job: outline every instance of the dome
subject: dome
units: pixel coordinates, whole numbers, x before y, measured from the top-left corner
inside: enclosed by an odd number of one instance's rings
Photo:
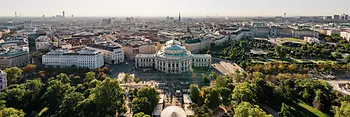
[[[185,111],[181,108],[177,106],[170,106],[166,108],[161,112],[161,117],[186,117],[186,115]]]
[[[173,58],[175,57],[176,58],[188,57],[192,54],[184,48],[179,41],[174,40],[170,40],[170,42],[169,40],[161,50],[157,52],[157,56],[159,57],[166,58],[170,57]]]

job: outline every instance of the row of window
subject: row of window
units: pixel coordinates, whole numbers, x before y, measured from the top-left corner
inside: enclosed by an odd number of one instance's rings
[[[194,62],[209,62],[209,59],[193,59]]]
[[[137,59],[137,62],[154,62],[154,59]]]

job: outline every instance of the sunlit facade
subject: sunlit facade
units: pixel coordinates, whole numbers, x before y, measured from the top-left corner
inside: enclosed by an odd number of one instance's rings
[[[179,41],[174,40],[170,40],[158,51],[154,54],[140,54],[136,55],[135,60],[135,67],[138,68],[150,68],[152,67],[159,71],[161,71],[167,73],[180,73],[189,71],[194,67],[210,67],[211,63],[211,55],[207,54],[193,54],[184,47],[183,47]]]

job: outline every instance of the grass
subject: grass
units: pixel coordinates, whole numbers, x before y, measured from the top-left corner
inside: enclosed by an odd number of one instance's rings
[[[296,38],[282,38],[279,40],[286,42],[305,42],[303,40]]]
[[[310,112],[311,112],[315,115],[319,117],[330,117],[326,114],[325,114],[322,112],[318,110],[317,109],[310,106],[302,102],[298,103],[299,106],[309,111]]]
[[[210,71],[210,69],[208,68],[195,68],[193,67],[192,69],[194,73],[206,73]]]

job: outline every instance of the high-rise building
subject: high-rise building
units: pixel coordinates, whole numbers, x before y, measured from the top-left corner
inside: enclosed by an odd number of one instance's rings
[[[333,18],[333,20],[337,21],[340,20],[340,15],[334,15]]]
[[[63,11],[62,14],[63,18],[65,18],[65,11]]]
[[[110,25],[111,23],[111,19],[109,18],[107,19],[103,19],[101,24],[104,25]]]
[[[349,20],[348,15],[349,14],[343,14],[343,20]]]

